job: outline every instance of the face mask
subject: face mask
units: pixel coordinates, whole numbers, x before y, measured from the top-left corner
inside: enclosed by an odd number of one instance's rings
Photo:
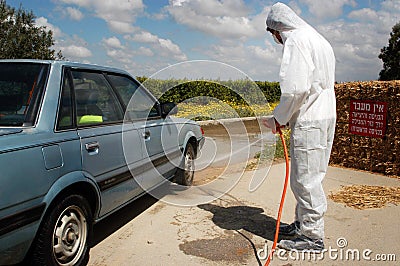
[[[278,44],[282,44],[279,40],[275,35],[276,34],[271,35],[273,36],[274,41]]]

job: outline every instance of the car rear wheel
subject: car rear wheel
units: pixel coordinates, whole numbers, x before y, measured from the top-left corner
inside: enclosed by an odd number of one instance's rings
[[[92,216],[90,207],[88,201],[83,197],[79,195],[71,195],[65,198],[52,209],[41,227],[33,250],[32,257],[34,265],[63,265],[67,266],[78,265],[86,265],[89,258],[89,248],[88,242],[91,233],[92,223]]]
[[[175,178],[177,183],[181,185],[187,186],[191,186],[193,183],[195,167],[194,161],[195,157],[194,149],[192,144],[188,143],[186,147],[181,165],[178,169]]]

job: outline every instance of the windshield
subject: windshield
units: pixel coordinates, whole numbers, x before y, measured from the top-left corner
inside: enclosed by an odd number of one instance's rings
[[[43,94],[43,89],[47,76],[48,65],[36,63],[23,63],[1,62],[0,65],[0,126],[30,126],[34,124],[40,104],[41,95]]]

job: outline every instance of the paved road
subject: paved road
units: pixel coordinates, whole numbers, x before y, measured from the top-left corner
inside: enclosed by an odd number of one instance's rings
[[[271,247],[279,202],[283,184],[284,172],[284,164],[274,164],[269,170],[267,178],[255,192],[249,192],[249,188],[254,172],[246,170],[234,187],[221,197],[210,202],[184,207],[168,204],[168,200],[178,195],[165,195],[160,201],[146,195],[105,220],[95,226],[95,246],[91,249],[89,265],[264,265],[266,249]],[[388,206],[380,209],[356,210],[328,200],[328,209],[325,220],[326,226],[326,234],[325,245],[328,250],[323,259],[317,256],[305,261],[300,257],[296,259],[296,254],[276,254],[271,265],[398,265],[400,258],[400,206]],[[327,174],[324,185],[327,194],[349,184],[360,184],[394,186],[400,186],[400,180],[359,171],[330,167]],[[292,221],[294,206],[294,197],[288,192],[281,222],[288,223]],[[196,176],[204,181],[213,180],[212,174],[216,174],[217,179],[229,179],[234,171],[219,176],[220,172],[205,169]],[[371,261],[381,254],[393,258],[391,254],[395,254],[397,262],[383,262]],[[360,260],[353,259],[354,252],[359,252]],[[214,134],[212,140],[219,142],[218,134]],[[234,170],[242,173],[243,169],[237,168]],[[268,168],[258,170],[266,173]],[[219,169],[218,164],[210,168]],[[216,192],[209,189],[208,193]]]

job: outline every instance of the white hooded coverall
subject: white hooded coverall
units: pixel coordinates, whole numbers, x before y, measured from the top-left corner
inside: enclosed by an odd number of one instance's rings
[[[336,118],[336,103],[334,90],[335,74],[335,59],[332,47],[325,38],[298,16],[287,6],[281,3],[276,3],[272,7],[267,19],[267,26],[279,32],[284,43],[283,54],[280,71],[280,80],[281,96],[279,105],[274,109],[274,117],[280,125],[290,124],[291,132],[290,146],[291,158],[291,169],[290,182],[293,193],[297,201],[295,219],[300,222],[300,230],[303,235],[313,239],[324,239],[324,225],[323,216],[327,208],[327,204],[322,185],[323,179],[326,173],[333,141]]]

